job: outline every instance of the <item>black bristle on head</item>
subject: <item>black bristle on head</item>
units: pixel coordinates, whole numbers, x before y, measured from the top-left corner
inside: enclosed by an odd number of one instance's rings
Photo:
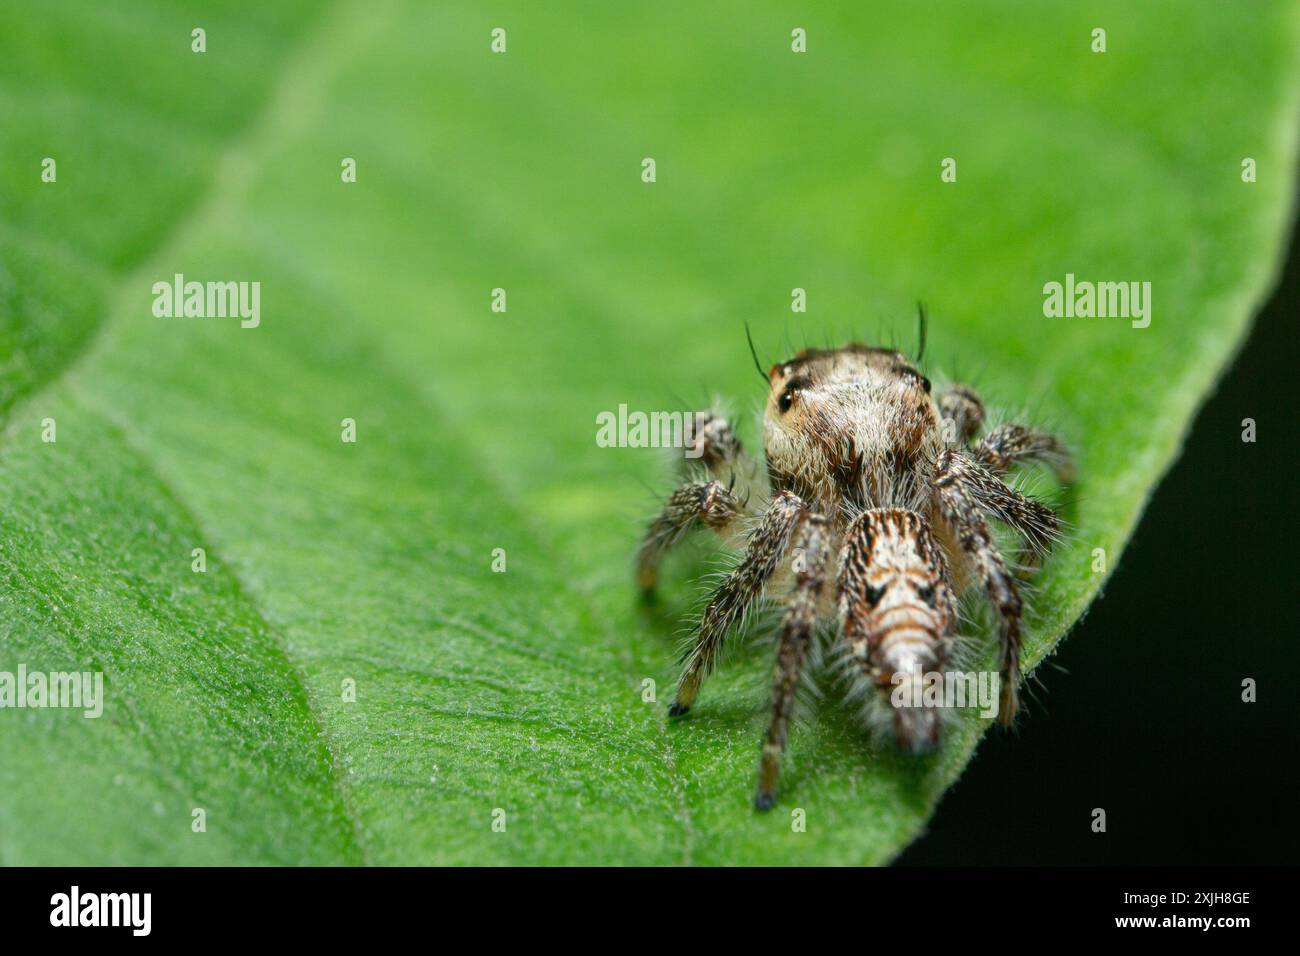
[[[919,365],[923,358],[926,346],[928,325],[928,317],[925,306],[923,302],[918,302],[918,347],[915,359],[915,362]]]
[[[761,361],[759,360],[749,327],[747,321],[744,324],[748,344],[755,366],[764,382],[769,382],[769,377],[768,373],[764,372]]]

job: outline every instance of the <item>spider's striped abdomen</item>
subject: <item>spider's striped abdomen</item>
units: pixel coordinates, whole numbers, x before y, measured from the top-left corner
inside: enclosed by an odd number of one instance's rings
[[[874,703],[881,690],[891,696],[897,689],[907,701],[921,701],[925,675],[942,671],[951,650],[955,620],[954,600],[946,578],[943,554],[935,542],[927,521],[915,512],[899,509],[874,509],[863,512],[850,525],[841,558],[839,598],[843,634],[858,681]],[[939,713],[932,708],[906,706],[893,708],[893,732],[901,748],[914,751],[929,750],[938,743]]]

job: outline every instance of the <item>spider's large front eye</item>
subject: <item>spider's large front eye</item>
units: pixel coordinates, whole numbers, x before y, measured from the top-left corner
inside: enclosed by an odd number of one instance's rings
[[[787,381],[784,389],[777,402],[780,413],[784,414],[792,407],[796,394],[811,384],[808,378],[802,375],[797,375]]]

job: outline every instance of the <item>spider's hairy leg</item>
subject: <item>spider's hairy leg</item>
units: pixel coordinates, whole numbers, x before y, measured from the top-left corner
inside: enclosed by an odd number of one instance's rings
[[[1002,474],[1016,462],[1040,462],[1050,467],[1061,482],[1068,483],[1074,479],[1073,457],[1058,436],[1017,423],[1011,422],[996,427],[972,448],[974,459],[995,474]]]
[[[754,470],[745,453],[739,438],[726,418],[712,411],[695,412],[693,437],[691,443],[684,451],[686,461],[699,461],[706,467],[712,477],[730,485],[747,478]],[[742,488],[740,492],[743,498],[746,489]]]
[[[850,524],[842,551],[839,581],[839,610],[850,666],[872,686],[866,687],[869,708],[892,696],[896,688],[912,706],[893,706],[891,720],[893,735],[900,749],[918,754],[933,749],[939,742],[939,712],[919,706],[926,673],[942,671],[951,650],[956,620],[955,603],[942,550],[935,541],[929,522],[923,516],[909,510],[884,508],[865,511]]]
[[[732,543],[740,531],[740,520],[745,514],[756,469],[745,455],[739,439],[726,419],[713,411],[694,412],[694,430],[689,433],[690,443],[683,451],[683,462],[700,462],[713,480],[694,480],[680,486],[670,497],[648,528],[638,552],[636,579],[644,596],[651,596],[657,581],[658,566],[666,553],[698,523],[716,532],[725,543]]]
[[[1017,709],[1017,683],[1019,672],[1022,604],[1015,583],[994,543],[991,532],[969,487],[970,474],[961,468],[961,456],[946,454],[940,459],[933,485],[936,508],[954,534],[963,552],[977,571],[988,599],[997,613],[1000,627],[1000,697],[999,720],[1004,726],[1011,724]]]
[[[686,461],[700,461],[707,468],[709,476],[727,485],[746,507],[753,496],[765,497],[767,486],[760,476],[758,466],[746,452],[732,425],[720,414],[710,411],[696,412],[694,439],[685,454]]]
[[[829,522],[821,516],[810,515],[800,524],[793,539],[796,548],[803,550],[803,560],[796,574],[794,589],[783,618],[770,707],[770,719],[761,757],[755,806],[760,810],[768,809],[775,803],[775,793],[781,758],[786,746],[788,724],[792,712],[798,680],[807,655],[817,617],[817,609],[826,574],[830,532]]]
[[[1053,510],[1009,487],[995,474],[971,456],[953,449],[944,451],[937,463],[937,471],[961,485],[981,511],[1006,524],[1024,538],[1036,554],[1040,556],[1048,552],[1059,534],[1059,518]]]
[[[978,394],[968,386],[955,384],[944,388],[938,396],[937,402],[941,418],[954,422],[954,443],[965,444],[978,432],[983,423],[985,416],[984,405]]]
[[[761,595],[767,583],[787,553],[793,533],[808,511],[800,498],[792,493],[784,492],[774,498],[748,542],[743,559],[715,591],[704,612],[694,644],[687,657],[677,688],[676,699],[669,712],[670,716],[683,715],[694,702],[703,679],[712,671],[728,630]]]
[[[648,527],[637,555],[637,579],[643,594],[649,595],[655,587],[659,563],[670,548],[698,523],[726,538],[738,532],[745,506],[731,488],[717,480],[686,483],[671,494],[660,512]]]

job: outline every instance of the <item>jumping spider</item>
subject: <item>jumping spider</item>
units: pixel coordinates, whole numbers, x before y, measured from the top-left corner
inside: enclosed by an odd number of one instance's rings
[[[987,519],[1001,521],[1024,539],[1032,554],[1042,556],[1058,534],[1057,514],[1004,483],[1001,477],[1015,463],[1041,461],[1069,481],[1070,457],[1058,437],[1015,423],[1000,425],[972,444],[985,419],[983,403],[971,388],[954,384],[932,398],[931,383],[901,352],[854,343],[832,350],[808,348],[763,373],[769,388],[763,423],[766,481],[745,458],[740,442],[725,418],[699,412],[695,453],[710,474],[678,487],[649,526],[638,555],[638,584],[650,595],[663,554],[691,528],[701,524],[744,556],[710,597],[687,656],[669,715],[686,714],[716,662],[728,632],[765,593],[784,606],[767,730],[758,775],[756,807],[771,808],[798,679],[818,621],[836,622],[837,644],[854,680],[878,706],[899,683],[943,670],[956,648],[957,597],[977,582],[1000,622],[999,720],[1005,726],[1016,715],[1022,605],[1015,579],[996,545]],[[936,708],[891,707],[888,722],[899,749],[917,754],[938,746],[941,716]],[[834,588],[826,587],[835,557]]]

